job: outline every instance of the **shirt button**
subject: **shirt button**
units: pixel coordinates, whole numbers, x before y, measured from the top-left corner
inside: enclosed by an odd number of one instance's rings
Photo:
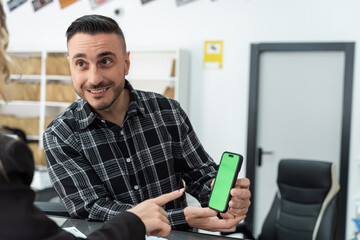
[[[126,162],[130,163],[131,161],[129,157],[128,159],[127,157]]]
[[[136,190],[140,189],[139,188],[138,185],[135,185],[134,188]]]
[[[122,129],[120,133],[122,136],[124,133]]]

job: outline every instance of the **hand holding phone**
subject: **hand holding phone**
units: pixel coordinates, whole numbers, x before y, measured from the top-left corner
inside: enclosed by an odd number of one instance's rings
[[[227,211],[228,207],[228,203],[231,197],[230,191],[235,185],[237,178],[239,172],[243,161],[243,157],[239,154],[228,152],[224,152],[222,156],[217,175],[214,184],[210,198],[208,206],[213,209],[222,213]]]

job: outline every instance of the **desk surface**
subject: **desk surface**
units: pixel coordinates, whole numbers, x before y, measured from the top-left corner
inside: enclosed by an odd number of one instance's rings
[[[100,228],[103,224],[102,222],[89,222],[84,220],[67,218],[59,217],[55,217],[58,219],[63,219],[64,221],[61,225],[62,228],[69,227],[75,227],[85,235],[87,236],[92,232]],[[172,230],[169,236],[166,237],[166,239],[171,240],[201,240],[205,239],[210,240],[217,240],[232,239],[226,237],[206,234],[200,233],[196,233]]]

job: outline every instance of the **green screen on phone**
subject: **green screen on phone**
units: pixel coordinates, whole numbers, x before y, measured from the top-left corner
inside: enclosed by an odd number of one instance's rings
[[[213,188],[209,202],[209,207],[216,210],[220,212],[224,212],[227,208],[228,201],[231,188],[233,184],[234,179],[236,179],[238,172],[238,165],[241,159],[240,158],[241,156],[236,154],[225,152],[222,157],[219,168]]]

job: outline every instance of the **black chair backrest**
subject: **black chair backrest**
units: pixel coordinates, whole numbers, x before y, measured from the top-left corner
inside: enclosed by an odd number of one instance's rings
[[[328,240],[335,239],[337,227],[338,199],[339,184],[336,175],[335,165],[329,162],[291,159],[280,160],[278,171],[278,192],[275,197],[272,207],[264,223],[262,231],[259,239],[264,240]]]

